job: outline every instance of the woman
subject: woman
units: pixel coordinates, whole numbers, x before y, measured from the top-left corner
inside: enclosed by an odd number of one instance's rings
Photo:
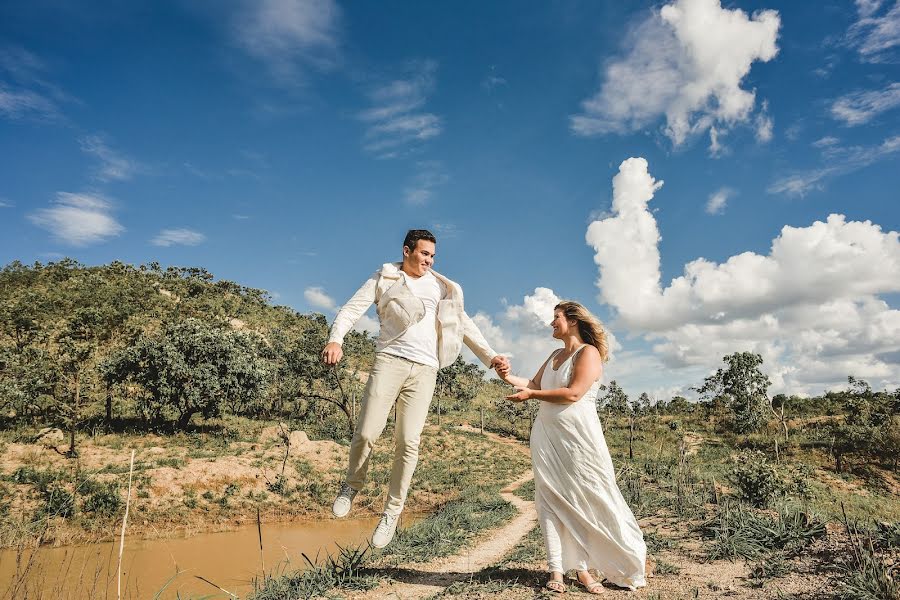
[[[546,546],[550,573],[547,589],[560,593],[566,592],[563,574],[570,569],[576,569],[579,583],[591,594],[602,594],[602,584],[591,576],[587,569],[594,568],[613,584],[632,589],[645,585],[646,548],[641,531],[615,480],[615,472],[598,417],[595,402],[604,363],[608,357],[608,347],[605,333],[598,319],[577,302],[563,301],[556,306],[551,324],[553,337],[562,341],[564,346],[550,355],[532,380],[514,376],[507,369],[499,375],[518,390],[508,400],[525,401],[534,398],[542,401],[531,433],[530,445],[535,479],[535,503]]]

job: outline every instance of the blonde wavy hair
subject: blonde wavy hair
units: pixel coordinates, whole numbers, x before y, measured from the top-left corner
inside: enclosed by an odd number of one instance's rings
[[[567,320],[575,320],[582,340],[598,349],[602,362],[607,362],[609,357],[609,350],[606,332],[600,320],[578,302],[570,301],[561,301],[554,308],[554,312],[560,310]]]

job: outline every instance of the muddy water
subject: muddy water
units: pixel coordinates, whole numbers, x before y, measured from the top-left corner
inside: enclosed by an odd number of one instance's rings
[[[230,597],[198,578],[203,577],[218,586],[239,596],[244,596],[253,590],[253,581],[262,571],[264,562],[266,574],[305,567],[303,552],[312,560],[320,559],[342,547],[364,544],[377,523],[377,518],[337,520],[327,518],[316,522],[275,523],[262,526],[263,550],[260,556],[258,531],[255,525],[234,531],[195,535],[191,537],[150,540],[126,539],[123,561],[123,598],[150,598],[203,597],[226,598]],[[25,579],[27,589],[20,589],[15,598],[92,599],[117,598],[117,580],[118,542],[89,545],[39,549]],[[3,549],[0,553],[0,598],[8,598],[10,582],[16,580],[17,558],[15,551]],[[415,515],[403,519],[402,528],[418,520]],[[29,555],[18,557],[27,562]]]

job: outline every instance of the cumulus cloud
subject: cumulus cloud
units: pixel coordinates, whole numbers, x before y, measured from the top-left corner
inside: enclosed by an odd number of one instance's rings
[[[802,196],[811,191],[824,189],[824,182],[831,178],[851,173],[893,156],[900,150],[900,134],[885,139],[881,144],[866,146],[840,146],[837,138],[825,137],[812,144],[821,149],[825,160],[823,165],[813,169],[782,176],[774,181],[767,189],[768,193]]]
[[[322,309],[328,312],[336,312],[337,308],[334,300],[325,291],[322,287],[315,286],[304,289],[304,297],[309,304],[315,308]]]
[[[105,241],[122,233],[125,228],[111,216],[112,203],[101,195],[93,193],[76,193],[58,192],[56,200],[51,207],[38,210],[26,217],[34,224],[48,231],[59,241],[76,246],[84,246]]]
[[[859,91],[847,94],[835,100],[831,107],[831,116],[849,126],[860,125],[868,122],[877,115],[900,106],[900,83],[894,82],[882,90]]]
[[[169,247],[174,245],[193,246],[199,245],[206,240],[206,236],[199,232],[185,228],[174,228],[172,229],[164,229],[151,240],[151,244],[162,247]]]
[[[761,10],[750,16],[738,9],[723,9],[719,0],[677,0],[654,13],[634,29],[629,36],[625,55],[610,62],[604,67],[601,88],[595,95],[582,103],[582,112],[570,118],[571,131],[581,136],[635,131],[650,125],[662,115],[666,118],[665,133],[677,147],[690,136],[709,130],[715,126],[720,134],[737,124],[747,122],[751,117],[755,103],[755,92],[740,87],[754,62],[772,60],[778,52],[776,42],[781,19],[775,10]]]
[[[409,72],[405,78],[397,79],[374,88],[368,95],[372,105],[357,116],[367,125],[364,148],[381,158],[393,158],[399,155],[403,149],[435,137],[442,132],[442,121],[440,117],[423,109],[429,95],[433,92],[435,84],[434,77],[438,65],[432,61],[409,63],[407,68]]]
[[[314,308],[329,316],[336,315],[339,309],[333,298],[320,286],[312,286],[304,289],[304,297],[309,305]],[[367,332],[376,336],[380,328],[379,322],[367,314],[363,314],[353,327],[354,331]]]
[[[339,51],[339,35],[340,9],[334,0],[259,0],[243,2],[243,8],[236,13],[233,24],[233,31],[236,42],[250,55],[266,64],[276,78],[283,83],[294,84],[301,80],[305,68],[328,69],[337,63]]]
[[[714,215],[723,214],[728,200],[734,193],[732,189],[724,187],[711,194],[707,202],[705,209],[708,214]]]
[[[561,300],[552,289],[544,287],[536,287],[532,294],[525,295],[520,304],[507,304],[503,310],[494,316],[479,310],[472,318],[496,352],[509,356],[516,374],[528,377],[534,375],[552,351],[560,347],[560,342],[552,337],[550,323],[553,317],[553,308]],[[608,371],[618,364],[616,358],[621,346],[611,331],[607,328],[608,341],[612,358]],[[465,354],[471,360],[475,360],[471,352],[465,349]]]
[[[891,2],[884,2],[880,0],[857,0],[857,7],[859,18],[851,27],[848,33],[848,37],[851,44],[856,47],[862,59],[869,62],[882,62],[889,59],[889,55],[893,54],[900,45],[900,0],[895,1],[891,7]]]
[[[124,156],[111,148],[102,136],[94,135],[81,138],[80,143],[82,151],[97,158],[100,163],[96,170],[94,177],[98,180],[104,182],[129,180],[139,171],[140,167],[137,162]]]
[[[625,160],[613,180],[612,215],[589,226],[585,240],[594,248],[599,275],[600,300],[613,308],[620,324],[654,342],[653,350],[669,367],[716,366],[724,354],[746,350],[762,353],[777,389],[800,393],[821,391],[823,386],[836,385],[849,374],[870,378],[875,384],[894,385],[900,382],[900,365],[879,358],[900,350],[900,311],[891,308],[879,295],[900,292],[900,233],[886,232],[869,221],[850,221],[835,213],[806,227],[784,226],[766,255],[745,251],[719,264],[700,257],[684,265],[684,272],[664,288],[661,281],[658,226],[648,204],[663,184],[653,178],[643,157]]]

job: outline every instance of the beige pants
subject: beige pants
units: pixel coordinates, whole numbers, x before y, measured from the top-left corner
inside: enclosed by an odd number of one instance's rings
[[[391,409],[396,401],[397,407],[395,429],[395,452],[385,512],[396,516],[402,511],[412,476],[418,461],[418,447],[434,391],[437,372],[435,368],[383,353],[377,353],[372,371],[366,385],[360,413],[351,443],[349,465],[346,481],[353,488],[359,490],[364,486],[372,448],[384,429]]]

